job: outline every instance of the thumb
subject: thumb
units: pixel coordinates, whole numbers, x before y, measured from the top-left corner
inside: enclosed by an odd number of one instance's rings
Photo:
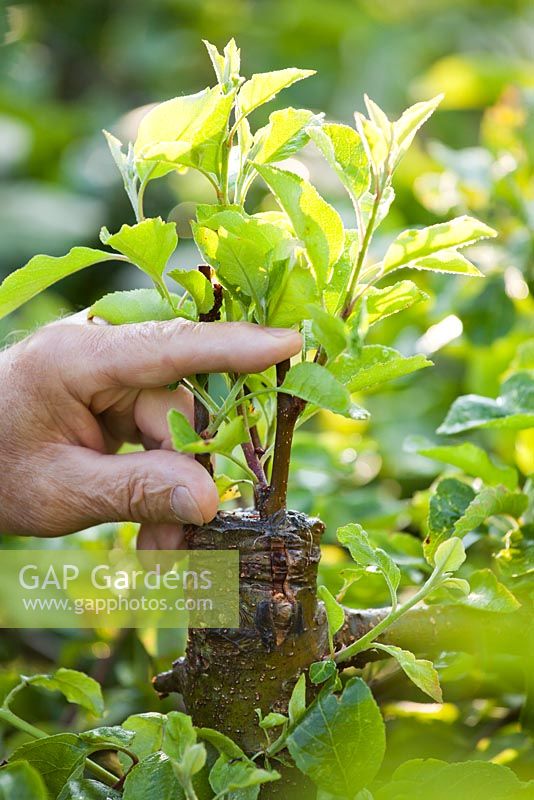
[[[206,470],[195,460],[182,454],[160,450],[117,455],[106,455],[81,447],[65,447],[62,456],[56,460],[54,468],[48,476],[47,488],[46,519],[40,518],[40,526],[45,525],[44,535],[61,535],[105,522],[128,521],[143,523],[184,523],[200,525],[213,519],[217,511],[219,499],[216,487]]]

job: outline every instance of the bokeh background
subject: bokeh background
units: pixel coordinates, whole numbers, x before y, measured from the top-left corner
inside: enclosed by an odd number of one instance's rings
[[[329,581],[342,557],[333,544],[336,526],[357,520],[399,557],[411,579],[421,564],[420,531],[428,506],[428,489],[440,466],[414,454],[405,441],[414,436],[432,437],[454,397],[471,392],[493,396],[522,342],[533,336],[534,236],[534,4],[527,0],[129,0],[56,0],[8,3],[0,13],[0,274],[5,275],[38,252],[61,255],[75,244],[97,245],[100,226],[114,230],[131,219],[131,211],[100,129],[107,128],[124,140],[133,136],[145,105],[201,89],[214,81],[202,38],[221,46],[233,35],[241,48],[244,75],[291,66],[317,69],[317,76],[292,87],[252,118],[259,127],[272,110],[289,104],[325,112],[329,118],[350,123],[366,92],[394,118],[411,103],[444,92],[444,101],[400,167],[395,182],[398,202],[376,240],[377,252],[401,229],[470,212],[497,228],[499,240],[472,249],[471,256],[488,277],[483,281],[418,276],[431,298],[422,306],[379,325],[373,339],[406,353],[426,352],[437,366],[360,400],[373,412],[369,426],[322,414],[312,430],[302,430],[295,443],[291,505],[322,516],[328,527],[323,573]],[[11,633],[0,641],[4,685],[10,685],[18,672],[58,664],[87,669],[106,684],[114,722],[135,711],[161,708],[148,687],[148,677],[180,652],[184,633],[98,632]],[[407,756],[431,755],[452,759],[467,758],[480,738],[479,723],[490,727],[500,704],[472,705],[481,680],[477,666],[460,661],[449,675],[453,700],[444,709],[392,712],[390,768]],[[71,277],[0,324],[1,341],[9,342],[55,316],[85,307],[110,289],[139,285],[137,270],[104,264]],[[182,238],[177,257],[183,267],[196,261],[187,226],[193,202],[210,201],[209,187],[190,174],[153,182],[146,210],[177,221]],[[534,471],[534,431],[499,432],[471,436],[526,476]],[[300,159],[322,193],[344,214],[350,214],[340,187],[309,146]],[[378,580],[355,590],[353,602],[362,606],[386,602]],[[116,530],[107,528],[70,538],[68,547],[115,539]],[[523,738],[507,747],[523,775],[531,765]],[[57,709],[41,699],[37,716],[49,720]],[[257,209],[267,202],[259,184],[250,200]],[[123,526],[119,534],[126,543],[136,534],[132,526]]]

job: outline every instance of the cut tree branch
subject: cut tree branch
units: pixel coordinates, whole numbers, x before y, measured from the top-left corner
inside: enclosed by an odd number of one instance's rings
[[[276,433],[274,447],[271,484],[268,490],[266,498],[259,510],[263,516],[271,516],[286,507],[288,482],[292,442],[295,426],[298,418],[306,404],[304,400],[278,391],[277,398]],[[276,366],[277,386],[281,386],[290,367],[290,359],[281,362]]]

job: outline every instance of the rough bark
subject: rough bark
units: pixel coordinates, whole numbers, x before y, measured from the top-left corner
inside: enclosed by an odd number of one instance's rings
[[[265,519],[256,512],[220,513],[211,524],[188,531],[188,546],[192,549],[237,549],[240,553],[240,629],[192,629],[190,633],[185,657],[175,662],[172,670],[157,677],[154,682],[155,689],[162,694],[179,691],[196,725],[213,727],[233,738],[249,753],[257,752],[265,746],[264,734],[259,727],[255,709],[260,707],[265,714],[272,710],[285,713],[292,690],[299,676],[313,662],[322,658],[327,648],[327,629],[324,611],[316,596],[317,567],[320,557],[319,541],[324,529],[320,521],[290,510]]]
[[[240,554],[240,629],[190,629],[186,655],[174,663],[173,669],[154,678],[154,687],[161,694],[180,692],[196,726],[214,727],[231,737],[250,755],[265,747],[265,736],[259,727],[255,710],[287,712],[289,698],[299,676],[315,661],[321,660],[328,652],[327,623],[323,605],[317,601],[316,580],[320,553],[319,542],[324,529],[321,522],[294,511],[284,512],[262,519],[259,512],[220,513],[211,524],[188,531],[188,546],[192,549],[238,550]],[[463,650],[484,658],[498,651],[516,655],[524,654],[525,645],[521,630],[527,630],[529,621],[523,611],[504,616],[455,606],[412,608],[385,632],[378,641],[411,650],[419,655],[435,656],[443,650]],[[345,624],[336,637],[337,647],[349,645],[374,628],[389,611],[384,609],[347,610]],[[289,772],[287,779],[262,790],[262,798],[291,797],[290,783],[305,780]],[[343,665],[360,667],[372,660],[386,657],[383,651],[370,649]],[[302,784],[295,784],[295,797],[305,796]]]

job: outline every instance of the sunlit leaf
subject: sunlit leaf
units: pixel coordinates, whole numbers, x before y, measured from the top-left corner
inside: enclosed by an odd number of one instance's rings
[[[314,118],[313,112],[302,109],[295,109],[290,107],[273,112],[270,116],[268,125],[258,130],[254,137],[254,141],[249,158],[258,164],[273,163],[284,160],[298,152],[309,141],[309,134],[307,127]]]
[[[457,254],[450,249],[467,246],[487,237],[496,236],[496,232],[488,226],[472,217],[462,216],[446,222],[420,229],[406,230],[397,237],[387,250],[383,263],[384,274],[406,266],[422,269],[439,270],[442,264],[442,271],[462,272],[466,274],[478,274],[477,269],[464,259],[456,259]]]
[[[370,173],[367,155],[360,136],[354,129],[344,125],[332,123],[328,123],[321,126],[309,128],[309,135],[321,152],[330,166],[334,170],[351,197],[356,202],[368,190],[370,182]]]
[[[442,692],[440,686],[438,674],[431,661],[423,659],[417,659],[413,653],[392,645],[377,644],[377,647],[387,653],[395,659],[412,682],[426,694],[439,703],[443,702]]]
[[[381,289],[370,287],[366,290],[364,298],[367,315],[367,321],[370,326],[381,320],[406,309],[417,303],[428,299],[428,295],[411,281],[405,280]]]
[[[256,74],[249,80],[244,83],[238,94],[239,115],[246,116],[258,107],[274,98],[279,91],[290,86],[296,82],[316,74],[314,70],[304,70],[296,68],[288,68],[280,70]]]
[[[400,118],[393,123],[393,135],[397,153],[396,163],[398,163],[412,143],[415,136],[419,130],[432,114],[441,102],[444,96],[440,94],[429,100],[416,103],[404,111]]]
[[[86,247],[74,247],[66,255],[58,257],[43,255],[36,255],[23,267],[9,274],[0,285],[0,318],[4,317],[21,306],[29,300],[58,281],[83,269],[98,263],[117,259],[116,254]]]
[[[218,87],[206,89],[196,94],[174,98],[158,105],[146,114],[141,121],[134,147],[140,173],[147,179],[160,177],[178,166],[191,166],[216,175],[220,168],[220,150],[226,131],[233,102],[233,94],[224,92]]]
[[[296,234],[302,241],[305,247],[320,287],[326,283],[331,268],[339,258],[343,249],[344,239],[343,224],[339,215],[318,193],[310,183],[295,174],[277,168],[264,165],[257,165],[258,171],[273,192],[291,221]]]
[[[161,283],[163,272],[170,257],[176,248],[178,241],[175,223],[166,223],[159,217],[147,219],[133,226],[124,224],[118,232],[110,235],[108,231],[104,228],[101,236],[104,242],[127,257],[133,263],[158,283]]]

